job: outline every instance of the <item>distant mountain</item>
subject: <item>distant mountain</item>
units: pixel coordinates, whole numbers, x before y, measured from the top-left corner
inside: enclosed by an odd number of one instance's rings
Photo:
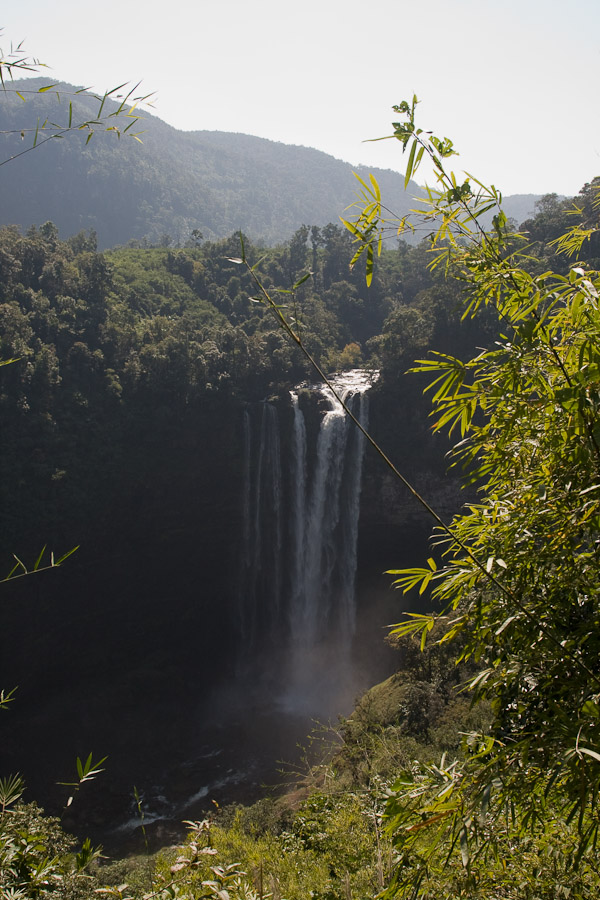
[[[196,228],[207,238],[225,237],[240,229],[253,238],[271,244],[286,240],[301,224],[320,225],[335,222],[356,196],[358,185],[352,171],[367,179],[371,170],[378,180],[389,206],[403,216],[421,191],[413,181],[405,192],[403,176],[390,170],[355,167],[315,149],[288,145],[243,134],[208,131],[183,132],[175,129],[153,115],[144,114],[142,142],[98,132],[86,146],[87,132],[71,133],[66,138],[53,140],[0,168],[0,224],[17,224],[24,229],[51,220],[57,225],[62,238],[92,227],[102,248],[126,243],[132,239],[154,243],[166,242],[168,236],[176,243],[185,243]],[[77,88],[62,83],[55,89],[64,95],[59,102],[55,91],[42,94],[27,94],[25,103],[13,93],[0,93],[0,132],[17,132],[0,134],[0,162],[26,149],[29,136],[20,137],[20,129],[45,120],[67,124],[71,99],[73,124],[96,115],[98,103],[84,93],[67,98]],[[506,199],[506,212],[520,221],[533,213],[537,195],[520,195]],[[39,88],[46,79],[28,79],[9,86],[22,90]]]

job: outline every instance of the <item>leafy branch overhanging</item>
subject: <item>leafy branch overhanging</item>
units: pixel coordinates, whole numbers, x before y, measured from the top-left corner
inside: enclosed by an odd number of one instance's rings
[[[100,94],[93,93],[87,87],[71,92],[62,91],[57,83],[49,82],[34,90],[12,87],[16,75],[32,75],[48,67],[36,58],[26,55],[21,43],[6,52],[0,48],[0,96],[13,95],[25,104],[28,95],[54,94],[59,105],[65,109],[64,121],[53,121],[48,117],[38,120],[34,125],[0,133],[8,135],[17,134],[23,142],[27,136],[32,136],[31,143],[20,151],[0,160],[0,167],[5,165],[40,147],[49,141],[63,138],[77,131],[86,135],[86,146],[96,132],[108,132],[120,137],[125,135],[141,142],[139,126],[141,122],[141,107],[152,102],[153,94],[138,94],[139,84],[132,85],[123,83]],[[73,99],[80,95],[95,101],[97,106],[93,114],[82,117],[78,116],[73,106]]]
[[[478,486],[483,499],[453,519],[451,530],[497,577],[494,583],[451,536],[437,529],[444,565],[393,571],[402,590],[431,586],[442,613],[414,617],[394,628],[396,634],[420,634],[422,646],[436,619],[446,622],[442,641],[464,637],[460,659],[475,659],[481,668],[469,685],[474,699],[489,698],[495,715],[490,736],[471,736],[472,751],[465,764],[403,776],[387,809],[399,852],[412,862],[395,885],[411,886],[415,896],[426,896],[426,877],[433,860],[459,852],[468,877],[475,857],[498,850],[498,822],[502,813],[512,819],[512,832],[532,831],[553,819],[579,833],[574,865],[595,850],[600,823],[596,799],[600,782],[600,711],[597,669],[600,609],[598,558],[600,527],[599,405],[600,401],[600,274],[576,259],[565,276],[550,271],[531,275],[527,236],[512,232],[501,208],[501,193],[468,175],[461,180],[446,169],[446,159],[455,154],[452,142],[416,127],[416,97],[393,108],[404,120],[394,123],[394,135],[408,153],[407,184],[425,158],[431,161],[437,185],[414,211],[431,223],[432,266],[441,265],[465,283],[465,317],[476,315],[485,305],[497,314],[499,338],[494,347],[465,362],[438,353],[418,362],[414,371],[429,373],[435,428],[461,433],[452,455]],[[367,253],[367,270],[389,221],[384,217],[378,190],[364,184],[358,215],[345,223],[360,244],[354,260]],[[576,257],[598,228],[598,221],[576,226],[556,242],[560,249]],[[480,218],[495,209],[490,232],[482,228]],[[400,235],[408,226],[404,219],[392,223]]]
[[[401,778],[387,813],[400,852],[421,860],[410,875],[423,883],[431,858],[422,854],[423,835],[438,834],[428,845],[432,855],[457,851],[468,874],[476,855],[493,851],[496,838],[490,823],[507,814],[518,831],[533,830],[550,816],[577,829],[580,847],[574,865],[597,846],[600,822],[596,799],[600,785],[600,679],[596,671],[600,647],[599,533],[600,529],[600,274],[575,259],[567,275],[530,273],[527,237],[509,230],[500,192],[467,174],[462,180],[446,168],[446,160],[456,152],[451,141],[416,127],[416,97],[393,108],[404,120],[395,123],[392,136],[408,154],[406,184],[427,158],[438,182],[412,212],[431,226],[432,267],[441,266],[465,282],[465,317],[474,316],[485,306],[496,312],[500,337],[494,347],[465,362],[443,354],[432,354],[413,369],[430,375],[435,430],[461,433],[452,455],[478,486],[481,496],[447,526],[399,472],[368,433],[367,440],[437,522],[435,542],[443,561],[391,573],[402,590],[431,588],[442,613],[411,616],[394,630],[399,635],[419,635],[423,647],[436,621],[446,623],[441,642],[462,635],[461,659],[475,659],[481,668],[468,686],[474,699],[491,699],[494,717],[491,735],[470,737],[472,751],[462,766],[441,764],[436,771]],[[365,253],[369,281],[384,234],[392,228],[400,235],[413,225],[406,217],[392,222],[374,177],[364,182],[356,216],[342,220],[359,244],[353,264]],[[326,383],[328,379],[305,348],[294,319],[266,291],[242,250],[242,257],[233,261],[247,265],[263,301]],[[560,249],[576,257],[599,225],[577,225],[557,242]],[[490,231],[481,226],[482,215],[494,211]]]

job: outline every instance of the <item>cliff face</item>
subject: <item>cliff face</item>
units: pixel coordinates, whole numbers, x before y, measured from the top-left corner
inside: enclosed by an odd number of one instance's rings
[[[36,520],[29,522],[29,544],[39,549],[45,540],[57,552],[80,543],[79,551],[60,569],[21,579],[4,587],[0,655],[0,685],[5,688],[20,685],[12,716],[4,717],[0,772],[22,771],[35,797],[55,808],[65,791],[52,786],[58,780],[70,780],[74,756],[111,754],[111,782],[125,790],[156,776],[166,758],[180,758],[179,745],[213,688],[235,669],[232,617],[239,539],[239,407],[222,402],[217,409],[190,409],[180,421],[148,421],[125,449],[115,442],[111,450],[120,458],[119,476],[107,479],[104,472],[86,471],[88,491],[101,499],[90,518],[87,504],[68,509],[57,506],[55,535],[36,534]],[[45,746],[40,760],[40,740]]]
[[[359,650],[374,683],[375,676],[385,678],[397,667],[397,659],[384,642],[388,626],[401,620],[404,611],[425,612],[429,602],[426,597],[407,595],[392,589],[393,576],[386,574],[387,570],[420,565],[431,555],[430,538],[436,523],[372,448],[367,447],[362,484],[357,583],[359,611]],[[378,384],[371,390],[369,430],[382,449],[410,483],[445,521],[449,522],[467,498],[457,474],[448,471],[447,452],[450,446],[442,436],[432,434],[428,418],[429,404],[414,379],[406,378],[392,385]]]
[[[449,522],[468,497],[461,487],[460,472],[451,468],[447,455],[451,445],[443,435],[433,433],[428,416],[429,408],[428,400],[419,391],[419,384],[407,379],[391,386],[377,385],[371,393],[370,431],[374,438],[402,474],[444,521]],[[435,523],[429,514],[376,453],[371,449],[367,454],[361,502],[361,524],[363,528],[389,529],[397,534],[416,532],[432,532]]]

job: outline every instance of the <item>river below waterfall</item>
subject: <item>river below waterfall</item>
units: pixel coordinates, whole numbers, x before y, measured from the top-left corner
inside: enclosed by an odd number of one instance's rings
[[[192,733],[196,725],[196,746],[185,745],[173,748],[171,762],[149,778],[141,773],[143,785],[139,790],[141,813],[132,790],[115,793],[110,797],[110,807],[102,808],[107,797],[100,782],[95,786],[97,822],[90,822],[90,810],[82,809],[81,819],[86,819],[86,833],[101,843],[110,855],[143,851],[147,839],[152,850],[179,841],[185,833],[184,821],[200,819],[231,803],[252,803],[268,794],[278,793],[297,780],[299,773],[306,770],[305,753],[312,753],[312,760],[334,740],[324,724],[318,724],[306,717],[286,715],[261,703],[243,709],[233,703],[228,718],[205,723],[190,722]],[[317,751],[309,734],[316,729],[323,739],[317,742],[321,749]],[[90,795],[84,802],[88,808],[93,799]],[[73,824],[80,831],[77,814]],[[146,837],[141,832],[142,814]]]

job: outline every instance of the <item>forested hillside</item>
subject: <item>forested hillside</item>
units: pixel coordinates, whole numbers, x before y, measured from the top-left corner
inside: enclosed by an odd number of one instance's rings
[[[2,506],[4,545],[38,542],[40,535],[78,541],[77,527],[63,534],[66,519],[99,520],[108,485],[120,482],[122,465],[131,490],[142,467],[151,465],[152,454],[124,463],[142,433],[148,434],[162,460],[160,433],[176,443],[178,426],[187,428],[188,417],[274,395],[311,374],[304,358],[288,343],[269,310],[251,299],[256,290],[248,273],[227,258],[240,252],[239,236],[186,249],[126,248],[98,254],[94,235],[83,233],[62,242],[53,223],[21,235],[16,228],[2,229],[2,358],[17,360],[2,373],[4,499]],[[403,246],[385,253],[374,281],[367,289],[360,265],[350,272],[351,238],[340,226],[300,228],[289,243],[265,252],[246,241],[246,253],[259,258],[262,283],[276,296],[311,268],[315,274],[297,290],[293,298],[305,345],[327,371],[364,364],[382,370],[381,392],[391,389],[418,349],[433,343],[442,348],[471,345],[475,337],[458,322],[458,287],[431,275],[424,265],[427,251]]]
[[[340,213],[354,200],[357,186],[352,166],[314,149],[286,145],[243,134],[178,131],[146,111],[135,129],[143,143],[105,134],[86,144],[88,131],[69,134],[15,160],[3,187],[0,223],[28,227],[52,220],[65,238],[85,229],[95,229],[101,249],[140,240],[155,244],[187,244],[196,228],[208,239],[224,238],[240,228],[252,238],[273,245],[289,238],[303,223],[322,226],[339,221]],[[25,124],[52,122],[65,127],[71,114],[74,123],[96,117],[98,103],[70,85],[56,84],[56,91],[35,94],[47,79],[15,80],[0,96],[0,143],[3,160],[21,152],[33,143],[35,133],[20,134]],[[413,182],[405,192],[403,177],[394,171],[374,170],[381,184],[400,211],[407,212],[419,188]],[[520,221],[532,212],[537,197],[530,195],[507,200],[507,213]],[[104,108],[113,110],[118,105],[109,99]],[[368,171],[359,167],[355,170],[364,178]],[[27,103],[14,93],[20,90]]]

